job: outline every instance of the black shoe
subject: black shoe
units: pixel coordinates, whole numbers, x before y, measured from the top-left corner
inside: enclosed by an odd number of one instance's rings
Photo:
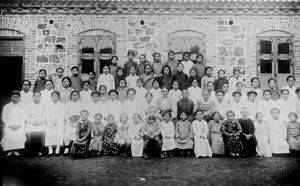
[[[145,154],[143,154],[143,158],[145,159],[149,159],[149,157]]]

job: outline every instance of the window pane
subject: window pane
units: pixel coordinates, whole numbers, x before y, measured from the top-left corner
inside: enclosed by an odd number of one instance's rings
[[[81,59],[82,64],[82,68],[81,72],[84,73],[89,73],[90,71],[94,71],[94,59]]]
[[[272,50],[272,45],[271,41],[263,40],[261,41],[260,42],[260,53],[263,54],[271,54]]]
[[[111,65],[111,60],[109,59],[101,59],[99,60],[100,64],[100,73],[102,73],[102,70],[104,65],[109,65],[107,66]]]
[[[271,74],[272,72],[272,60],[268,60],[260,59],[260,73],[263,74]]]
[[[285,59],[287,60],[278,60],[278,73],[286,74],[290,74],[290,69],[291,71],[290,66],[291,60],[289,59]]]
[[[113,51],[114,45],[113,38],[111,37],[104,37],[100,39],[100,45],[99,43],[100,49],[100,53],[103,54],[110,54],[114,53]]]
[[[81,52],[84,53],[94,53],[95,43],[94,39],[89,37],[85,37],[87,38],[81,38],[79,43],[81,47]]]
[[[289,54],[289,51],[290,45],[287,41],[286,43],[278,43],[278,54]]]

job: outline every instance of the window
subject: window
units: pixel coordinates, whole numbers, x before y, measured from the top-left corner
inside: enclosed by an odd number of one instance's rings
[[[102,69],[104,64],[110,65],[111,61],[110,63],[111,56],[115,54],[115,50],[116,46],[115,41],[115,35],[109,32],[102,31],[100,33],[104,35],[87,35],[87,33],[85,33],[79,36],[79,53],[81,72],[82,74],[86,74],[91,71],[95,71],[98,74],[102,73]],[[96,32],[94,30],[93,34]]]
[[[175,53],[175,58],[179,60],[183,59],[182,58],[182,55],[184,51],[190,51],[192,55],[191,57],[194,61],[195,59],[195,58],[198,53],[202,53],[204,57],[205,55],[205,35],[202,34],[194,31],[179,31],[169,35],[169,49],[174,51]]]

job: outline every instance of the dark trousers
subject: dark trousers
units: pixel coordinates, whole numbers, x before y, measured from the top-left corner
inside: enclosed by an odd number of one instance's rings
[[[85,156],[87,155],[89,147],[90,140],[86,140],[81,142],[79,142],[75,140],[76,141],[73,141],[71,149],[71,154],[74,156],[78,155]]]
[[[45,132],[30,132],[26,134],[27,140],[25,146],[26,146],[26,150],[28,153],[29,154],[36,155],[36,154],[44,152]]]
[[[243,149],[242,154],[246,156],[254,156],[256,153],[256,149],[257,141],[255,136],[253,135],[248,141],[244,135],[241,135],[240,138],[241,140],[243,145]]]
[[[145,152],[148,156],[149,154],[152,155],[159,155],[159,154],[161,151],[161,146],[162,142],[161,141],[161,137],[159,136],[153,137],[155,138],[151,138],[148,136],[144,136],[144,154]]]

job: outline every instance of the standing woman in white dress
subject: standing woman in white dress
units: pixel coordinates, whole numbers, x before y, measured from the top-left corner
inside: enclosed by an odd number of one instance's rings
[[[33,92],[30,90],[31,86],[31,82],[28,80],[24,80],[22,83],[22,89],[20,93],[21,97],[20,103],[21,102],[25,107],[29,106],[27,105],[33,101]]]
[[[7,156],[15,155],[17,156],[21,155],[17,152],[25,147],[26,138],[25,133],[25,125],[28,118],[25,108],[25,106],[20,103],[20,92],[18,91],[13,91],[11,94],[11,101],[7,104],[4,107],[2,113],[2,120],[4,123],[4,135],[1,141],[1,145],[4,151],[7,152]]]
[[[134,88],[129,88],[127,91],[127,93],[128,99],[124,101],[123,108],[123,113],[126,113],[128,115],[129,121],[130,123],[132,120],[133,114],[137,113],[141,115],[141,107],[139,102],[135,99],[136,91]]]
[[[70,97],[70,101],[66,103],[66,122],[65,129],[64,142],[64,146],[65,150],[64,151],[64,155],[67,155],[71,146],[73,141],[76,140],[76,134],[77,124],[80,118],[80,114],[83,109],[83,106],[80,100],[80,96],[79,91],[75,90],[73,92],[72,90]]]
[[[47,80],[45,84],[46,89],[42,90],[41,93],[41,103],[45,104],[43,105],[48,105],[51,101],[51,93],[54,91],[53,82],[52,80]]]
[[[60,147],[62,146],[63,142],[64,135],[65,115],[65,106],[60,100],[60,93],[57,91],[55,91],[51,93],[51,101],[47,107],[46,108],[46,123],[47,121],[46,129],[45,146],[49,147],[48,148],[48,155],[53,155],[54,146],[55,148],[56,146],[55,154],[59,155],[60,151]]]

